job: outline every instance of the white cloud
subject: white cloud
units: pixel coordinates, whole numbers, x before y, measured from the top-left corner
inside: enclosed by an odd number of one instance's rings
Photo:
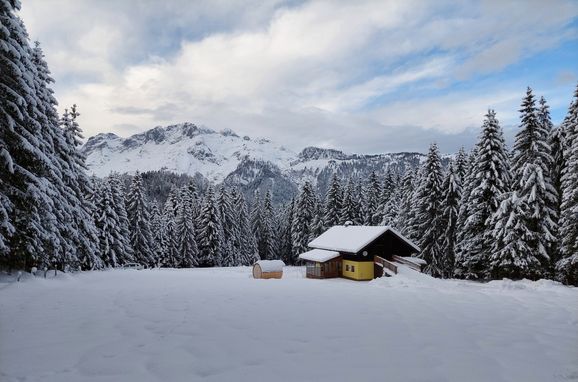
[[[576,37],[574,31],[565,25],[578,15],[578,6],[574,1],[524,2],[436,2],[412,0],[400,1],[312,1],[290,5],[277,2],[190,2],[182,0],[162,2],[144,1],[32,0],[25,3],[22,15],[33,37],[40,36],[51,68],[57,80],[57,95],[62,105],[80,104],[83,127],[88,135],[111,130],[124,135],[156,125],[188,120],[218,129],[230,126],[241,133],[272,137],[298,149],[309,142],[361,151],[373,150],[376,140],[383,139],[398,126],[446,134],[463,132],[468,126],[478,126],[488,106],[495,106],[508,121],[513,118],[521,94],[515,84],[497,84],[485,87],[483,96],[469,90],[449,92],[446,96],[412,94],[396,99],[403,90],[445,87],[476,74],[498,71],[522,58]],[[374,100],[388,95],[387,103],[373,105]]]

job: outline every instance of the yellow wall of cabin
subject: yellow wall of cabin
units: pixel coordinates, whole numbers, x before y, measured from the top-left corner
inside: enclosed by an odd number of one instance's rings
[[[358,280],[372,280],[374,276],[374,265],[372,261],[364,262],[360,262],[348,260],[342,260],[342,272],[343,276],[351,279]],[[348,265],[350,270],[353,265],[355,270],[352,272],[351,270],[347,271]]]

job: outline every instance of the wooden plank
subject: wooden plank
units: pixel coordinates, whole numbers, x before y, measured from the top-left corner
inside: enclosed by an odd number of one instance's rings
[[[393,263],[379,256],[374,256],[374,262],[375,262],[381,265],[385,268],[392,272],[392,273],[397,274],[397,266]]]
[[[394,261],[402,264],[408,266],[408,267],[420,272],[422,271],[421,269],[421,265],[405,259],[403,257],[395,255],[392,256],[394,257],[392,257]]]

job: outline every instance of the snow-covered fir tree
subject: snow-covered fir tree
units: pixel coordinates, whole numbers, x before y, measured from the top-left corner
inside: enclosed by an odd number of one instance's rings
[[[71,155],[68,161],[71,176],[63,178],[72,190],[78,202],[78,207],[73,217],[75,225],[78,229],[78,241],[77,256],[81,269],[86,270],[100,268],[102,264],[100,257],[98,244],[98,234],[94,219],[92,215],[95,208],[91,197],[94,193],[93,188],[92,181],[87,174],[87,168],[84,155],[80,151],[80,147],[83,139],[82,130],[76,120],[79,115],[76,105],[73,105],[70,113],[66,110],[60,122],[67,142],[71,150]],[[35,48],[36,55],[39,56],[38,61],[42,62],[42,53],[38,45]]]
[[[166,245],[163,251],[165,255],[161,261],[162,266],[167,267],[176,267],[180,266],[180,260],[179,249],[177,225],[178,208],[176,201],[177,197],[169,197],[165,203],[162,214],[162,225],[163,231],[161,234],[164,238]],[[172,196],[176,194],[171,191]]]
[[[366,183],[364,184],[362,196],[362,214],[363,224],[368,225],[377,225],[379,222],[375,220],[380,218],[381,210],[378,214],[378,209],[380,206],[380,194],[381,188],[376,173],[373,171],[370,175]]]
[[[294,264],[296,259],[293,252],[293,247],[292,234],[294,211],[295,200],[293,198],[287,205],[282,207],[280,213],[278,235],[279,242],[278,251],[279,258],[287,264]]]
[[[332,176],[329,188],[327,190],[325,198],[324,209],[324,216],[323,218],[324,228],[328,228],[340,224],[340,216],[342,208],[342,191],[340,181],[335,172]]]
[[[238,262],[236,258],[237,254],[234,248],[235,240],[235,228],[236,224],[235,219],[235,215],[232,207],[232,203],[229,195],[223,184],[221,185],[218,190],[216,198],[217,208],[218,206],[223,232],[223,241],[221,246],[222,250],[222,266],[233,266]]]
[[[425,176],[425,167],[423,166],[419,168],[416,168],[412,182],[412,191],[410,195],[408,195],[409,201],[408,200],[409,207],[403,229],[404,235],[415,242],[419,242],[421,238],[421,229],[422,221],[418,218],[419,210],[421,205],[420,200],[420,192]]]
[[[528,207],[525,198],[518,197],[516,190],[502,195],[502,201],[499,208],[490,220],[489,224],[493,229],[492,234],[493,242],[489,257],[489,272],[491,277],[498,279],[506,277],[515,279],[526,278],[537,278],[541,273],[541,263],[534,254],[538,254],[530,247],[534,234],[523,219],[527,216]]]
[[[418,235],[420,239],[418,242],[421,249],[420,255],[427,263],[425,271],[431,275],[439,277],[446,273],[446,259],[444,259],[443,244],[443,235],[445,227],[441,218],[443,207],[443,192],[442,188],[443,182],[443,177],[441,159],[437,145],[435,143],[430,146],[429,152],[423,170],[424,177],[419,189],[417,201],[418,205],[417,214],[417,218],[420,223]]]
[[[316,197],[314,205],[315,210],[313,214],[309,236],[309,241],[313,240],[324,232],[325,232],[325,224],[323,219],[324,215],[323,211],[323,207],[320,201]]]
[[[315,193],[310,182],[306,181],[303,186],[299,195],[295,203],[294,209],[292,229],[293,260],[292,263],[296,263],[298,255],[307,251],[307,245],[310,239],[311,225],[313,221],[313,216],[316,210],[315,201],[316,203]]]
[[[408,231],[409,231],[408,227],[411,220],[412,204],[412,198],[414,190],[414,185],[415,169],[408,169],[404,174],[401,180],[400,191],[401,196],[400,199],[400,205],[398,209],[397,214],[393,222],[393,227],[397,229],[409,238]]]
[[[250,220],[247,204],[242,193],[237,190],[234,190],[233,194],[233,204],[234,208],[237,213],[237,237],[238,245],[235,246],[239,249],[238,261],[238,265],[243,265],[247,266],[252,264],[259,259],[255,237],[251,229]]]
[[[119,236],[116,244],[119,248],[119,256],[117,259],[120,265],[135,261],[134,256],[134,252],[131,245],[131,239],[125,199],[126,201],[124,188],[119,174],[111,174],[105,181],[109,183],[113,201],[113,207],[118,218],[117,227],[119,232]]]
[[[389,209],[393,207],[395,210],[397,202],[395,200],[391,200],[398,187],[397,186],[398,179],[394,173],[391,167],[388,167],[383,180],[377,200],[377,204],[372,217],[372,225],[377,225],[382,224],[387,221],[391,221],[394,217],[396,212]]]
[[[560,250],[559,250],[561,239],[559,232],[559,225],[563,192],[562,191],[562,171],[565,167],[564,147],[565,143],[564,130],[564,123],[560,126],[552,129],[549,136],[548,141],[552,151],[552,156],[553,160],[551,170],[551,179],[556,193],[557,199],[554,206],[556,218],[556,235],[557,240],[553,243],[553,247],[551,253],[551,263],[554,267],[560,256]]]
[[[263,220],[261,215],[262,211],[262,205],[261,196],[259,190],[256,190],[253,197],[250,215],[250,222],[251,228],[257,245],[257,249],[259,252],[259,244],[261,241],[261,232],[263,231],[262,226],[262,220]]]
[[[75,179],[75,174],[69,163],[76,149],[67,142],[59,125],[56,103],[50,87],[52,80],[39,46],[32,48],[22,21],[15,13],[19,7],[19,2],[3,1],[0,5],[1,43],[0,56],[1,86],[4,90],[0,95],[0,148],[2,169],[0,176],[1,226],[0,230],[2,253],[6,255],[0,259],[8,268],[23,268],[28,269],[32,266],[53,266],[62,269],[80,266],[77,250],[80,244],[79,228],[74,216],[82,206],[70,183],[63,179]]]
[[[261,259],[273,259],[275,256],[275,241],[273,225],[274,212],[272,203],[270,190],[267,191],[262,201],[259,206],[259,210],[258,214],[260,221],[257,227],[256,235],[258,238],[257,243],[259,255]]]
[[[382,216],[381,225],[390,226],[392,227],[395,226],[398,219],[398,216],[402,205],[403,195],[403,189],[400,187],[396,187],[391,193],[388,200],[382,208],[383,209]]]
[[[460,148],[455,158],[454,165],[455,174],[461,183],[465,180],[467,174],[469,163],[469,159],[468,155],[465,150],[464,147],[460,147]]]
[[[222,261],[222,254],[223,232],[220,215],[215,200],[213,188],[210,186],[205,195],[199,218],[199,241],[198,243],[200,252],[198,262],[198,266],[203,267],[219,266]]]
[[[511,205],[518,205],[520,208],[515,208],[513,213],[525,213],[517,218],[519,223],[524,225],[530,234],[519,238],[518,240],[528,240],[521,246],[530,248],[530,253],[519,253],[518,256],[524,257],[537,255],[545,269],[547,269],[555,237],[557,220],[555,206],[557,199],[556,192],[550,174],[553,161],[548,140],[551,124],[547,107],[544,102],[541,106],[540,113],[538,113],[532,91],[529,87],[522,103],[520,129],[516,136],[512,164],[513,190],[517,192],[512,197],[524,199],[519,204],[512,201]],[[536,270],[528,270],[531,274],[536,275]]]
[[[122,237],[122,233],[119,228],[119,218],[115,209],[115,205],[110,182],[105,181],[101,183],[96,192],[97,196],[96,201],[96,223],[98,230],[98,234],[101,258],[105,266],[110,267],[116,267],[123,259],[124,244],[127,237]]]
[[[440,217],[441,226],[444,230],[442,242],[442,258],[441,267],[442,271],[439,275],[443,278],[448,278],[453,276],[453,272],[455,256],[456,230],[462,191],[461,181],[453,163],[450,163],[442,188],[444,195],[442,203],[441,219]]]
[[[130,189],[127,195],[127,216],[129,224],[130,237],[130,241],[133,251],[135,260],[140,263],[147,266],[154,266],[156,262],[153,249],[152,233],[150,227],[150,219],[148,206],[146,202],[143,190],[141,173],[137,172],[133,178]]]
[[[166,238],[166,227],[164,218],[156,203],[152,203],[150,210],[150,225],[152,236],[152,250],[155,261],[155,265],[159,267],[164,266],[166,261],[167,253],[166,253],[168,244]]]
[[[361,204],[359,200],[360,193],[357,193],[356,187],[355,183],[353,179],[349,179],[346,187],[343,193],[342,203],[342,207],[340,215],[340,223],[344,224],[349,221],[356,225],[361,225],[363,221],[362,215]]]
[[[182,187],[180,193],[175,228],[177,249],[175,266],[186,268],[194,267],[200,265],[200,256],[199,247],[197,244],[197,234],[194,197],[194,193],[192,189],[187,187]]]
[[[565,283],[574,285],[578,285],[578,85],[575,91],[573,100],[563,125],[565,138],[564,157],[565,163],[562,172],[561,186],[562,190],[562,202],[560,211],[559,230],[561,240],[560,251],[560,259],[556,264],[556,278]]]
[[[472,159],[471,172],[472,176],[467,179],[467,200],[462,201],[467,204],[467,211],[456,246],[455,276],[466,278],[483,278],[488,276],[488,257],[493,240],[492,231],[489,226],[489,220],[499,207],[501,195],[509,191],[511,180],[509,161],[501,128],[493,110],[489,110],[485,118],[480,136],[475,149],[475,155]]]

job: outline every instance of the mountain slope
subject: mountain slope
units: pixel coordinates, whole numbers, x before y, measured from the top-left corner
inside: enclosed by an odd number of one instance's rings
[[[265,139],[254,139],[247,136],[241,137],[229,130],[219,132],[189,123],[184,123],[165,127],[156,127],[143,133],[134,135],[125,139],[111,133],[97,135],[88,139],[83,149],[90,172],[97,176],[104,177],[112,172],[127,173],[162,170],[204,178],[213,183],[223,183],[241,188],[248,196],[256,190],[272,189],[275,202],[285,202],[305,180],[310,180],[323,192],[332,174],[336,173],[341,177],[366,177],[373,171],[380,175],[390,167],[402,173],[407,167],[416,167],[425,156],[421,153],[397,153],[373,155],[346,154],[338,150],[307,147],[298,154],[290,150]]]
[[[146,132],[124,139],[110,133],[89,138],[83,149],[87,159],[87,164],[91,172],[98,176],[107,176],[111,171],[133,173],[137,171],[164,170],[192,175],[199,173],[212,182],[220,182],[238,166],[245,159],[261,159],[275,163],[288,163],[296,154],[265,139],[255,140],[248,137],[240,137],[230,130],[219,132],[187,123],[164,127],[157,127]]]

